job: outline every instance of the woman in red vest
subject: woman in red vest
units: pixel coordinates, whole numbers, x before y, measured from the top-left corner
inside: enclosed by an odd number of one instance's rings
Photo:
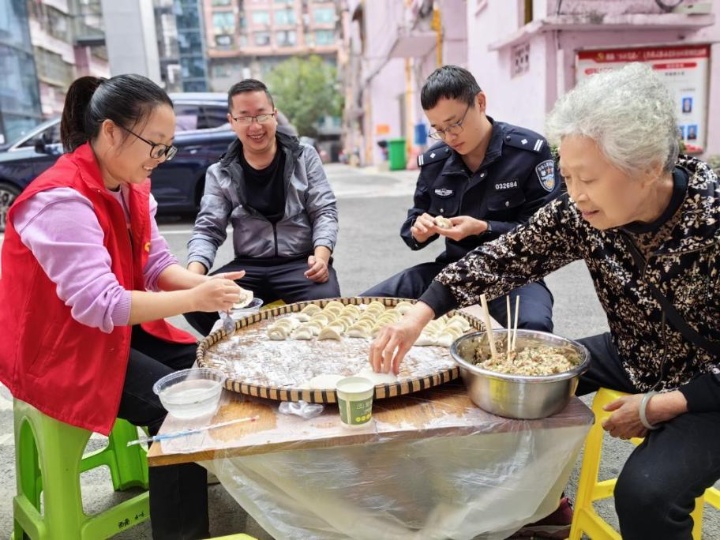
[[[68,90],[60,130],[66,154],[29,185],[9,210],[2,257],[0,292],[0,379],[17,399],[28,402],[49,416],[78,427],[108,435],[117,416],[156,434],[166,414],[152,388],[155,381],[176,370],[192,367],[196,352],[195,337],[172,327],[161,319],[187,312],[229,310],[242,291],[233,280],[242,277],[242,272],[210,278],[189,272],[179,264],[160,235],[155,220],[157,204],[151,194],[149,176],[154,168],[175,156],[173,103],[164,91],[149,79],[135,75],[121,75],[106,80],[86,76],[75,81]],[[150,468],[150,501],[153,539],[192,539],[209,537],[206,469],[194,464]]]

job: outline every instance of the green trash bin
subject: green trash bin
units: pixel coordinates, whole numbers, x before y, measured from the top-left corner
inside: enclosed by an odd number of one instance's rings
[[[392,170],[404,170],[406,167],[406,151],[405,146],[406,142],[404,138],[398,138],[388,140],[388,147],[389,169]]]

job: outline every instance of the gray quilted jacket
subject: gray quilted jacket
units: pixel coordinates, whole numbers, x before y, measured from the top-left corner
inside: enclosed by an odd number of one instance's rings
[[[300,143],[294,138],[278,133],[278,149],[286,154],[285,165],[286,199],[285,214],[279,222],[273,224],[252,208],[245,205],[247,187],[238,157],[243,148],[239,140],[233,142],[222,159],[208,168],[204,194],[191,238],[188,244],[188,262],[198,261],[211,270],[218,249],[226,239],[228,225],[232,225],[235,258],[298,258],[312,254],[315,247],[326,246],[332,251],[337,241],[338,223],[336,200],[317,152],[310,146]]]

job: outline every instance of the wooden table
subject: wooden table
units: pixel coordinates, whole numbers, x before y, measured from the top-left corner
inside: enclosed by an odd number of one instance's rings
[[[407,396],[374,401],[372,421],[364,428],[346,428],[340,423],[337,405],[326,405],[322,415],[308,420],[278,413],[278,402],[227,394],[212,423],[258,415],[258,421],[229,426],[152,445],[148,455],[150,466],[196,461],[205,462],[248,513],[276,538],[454,538],[488,534],[488,538],[505,538],[526,523],[551,512],[565,486],[594,415],[577,397],[560,413],[546,419],[526,421],[504,419],[485,412],[473,405],[459,381]],[[160,433],[196,427],[193,423],[168,417]]]

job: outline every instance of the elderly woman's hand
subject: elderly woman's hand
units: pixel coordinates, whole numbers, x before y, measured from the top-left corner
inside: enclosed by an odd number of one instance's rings
[[[415,342],[423,329],[434,316],[433,310],[426,304],[418,302],[398,323],[384,327],[377,336],[370,347],[370,363],[375,372],[394,373],[399,373],[399,367],[405,355]]]
[[[635,394],[633,395],[623,396],[605,406],[604,410],[613,412],[608,419],[603,422],[602,426],[611,436],[623,439],[628,439],[636,437],[645,437],[648,430],[643,425],[640,419],[639,408],[644,394]]]

